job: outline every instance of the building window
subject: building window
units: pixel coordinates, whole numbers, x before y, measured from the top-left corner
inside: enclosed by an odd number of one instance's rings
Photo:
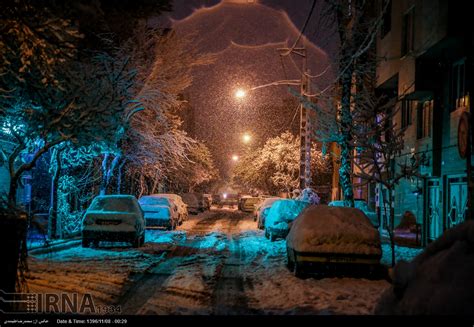
[[[402,100],[401,107],[401,128],[405,128],[412,124],[412,116],[411,118],[412,113],[412,109],[413,101],[405,99],[406,100]]]
[[[428,101],[419,102],[417,108],[417,139],[420,139],[431,136],[431,119],[433,104],[433,99]]]
[[[385,12],[383,13],[381,29],[381,37],[382,39],[390,32],[391,28],[391,23],[392,5],[392,1],[388,0],[388,4],[384,1],[382,1],[382,6],[381,10],[383,11],[385,7],[385,5],[387,6]]]
[[[453,64],[451,74],[451,84],[450,93],[451,111],[455,110],[458,108],[466,105],[467,100],[465,72],[465,59],[463,59]]]
[[[405,13],[403,17],[402,30],[402,41],[401,56],[404,56],[414,50],[414,40],[415,28],[414,30],[415,9],[413,6],[410,10]]]

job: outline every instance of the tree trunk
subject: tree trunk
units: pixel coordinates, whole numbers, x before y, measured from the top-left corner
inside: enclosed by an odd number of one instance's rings
[[[392,261],[392,267],[394,267],[396,263],[395,249],[394,228],[394,219],[395,213],[394,215],[393,196],[392,189],[391,187],[388,191],[389,204],[390,208],[389,215],[389,224],[388,229],[390,240],[391,247]]]
[[[353,66],[351,63],[343,74],[341,80],[341,116],[340,120],[341,136],[341,140],[339,144],[341,149],[341,165],[339,169],[339,175],[340,183],[345,201],[348,201],[352,208],[354,205],[354,201],[352,180],[351,147],[352,138],[351,133],[352,118],[351,111],[351,94],[352,80]],[[345,58],[342,62],[347,64],[350,58]]]
[[[56,239],[58,235],[57,226],[58,228],[58,193],[59,181],[61,170],[61,150],[54,149],[53,155],[56,165],[53,176],[52,180],[51,191],[51,199],[49,217],[48,231],[48,235],[50,239]]]

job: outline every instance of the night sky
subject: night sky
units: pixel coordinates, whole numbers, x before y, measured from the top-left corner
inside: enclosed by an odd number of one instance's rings
[[[193,111],[194,125],[194,136],[206,142],[212,151],[220,169],[226,174],[231,155],[242,151],[241,135],[245,132],[250,132],[254,137],[254,144],[263,142],[266,138],[277,135],[287,129],[297,131],[299,116],[293,119],[297,108],[297,102],[285,106],[283,101],[292,97],[286,86],[274,86],[249,93],[246,98],[239,100],[234,98],[235,90],[240,87],[247,88],[284,79],[300,79],[301,60],[295,56],[284,58],[282,63],[276,48],[291,47],[297,38],[311,7],[312,0],[299,1],[297,6],[294,1],[261,1],[250,4],[246,1],[190,1],[176,0],[174,4],[174,12],[151,23],[160,26],[172,24],[178,34],[186,35],[191,33],[197,37],[193,45],[197,47],[203,52],[218,54],[216,63],[194,70],[194,82],[186,94]],[[309,53],[308,64],[312,74],[318,74],[326,69],[334,47],[320,21],[321,8],[316,6],[305,34],[312,42],[308,42]],[[325,83],[330,80],[330,70],[312,87],[324,87]]]

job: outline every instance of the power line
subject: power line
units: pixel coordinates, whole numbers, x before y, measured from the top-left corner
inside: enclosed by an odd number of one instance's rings
[[[284,56],[288,56],[291,52],[292,53],[295,48],[297,45],[307,27],[310,20],[316,4],[316,0],[313,0],[312,7],[311,5],[310,11],[305,22],[301,31],[298,37],[292,47],[286,52],[280,55]]]

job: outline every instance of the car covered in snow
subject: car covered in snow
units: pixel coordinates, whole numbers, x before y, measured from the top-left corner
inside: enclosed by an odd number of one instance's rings
[[[265,222],[265,218],[270,210],[270,209],[274,202],[281,199],[282,198],[276,197],[269,197],[260,202],[255,210],[254,214],[255,216],[255,221],[257,221],[257,227],[260,229],[264,229]]]
[[[179,225],[180,219],[178,209],[175,203],[171,199],[163,197],[156,195],[149,195],[147,196],[142,196],[138,201],[144,213],[146,223],[146,227],[161,227],[165,228],[169,230],[173,230]]]
[[[265,228],[265,237],[269,238],[272,242],[278,238],[285,238],[287,235],[290,228],[291,224],[300,213],[309,206],[309,202],[300,201],[292,199],[281,199],[274,202],[269,211],[265,219],[264,230]]]
[[[104,195],[95,197],[84,215],[82,229],[82,247],[89,247],[93,242],[97,247],[100,241],[106,241],[129,242],[135,247],[139,247],[143,245],[145,241],[145,222],[143,213],[137,200],[133,195]]]
[[[355,208],[356,208],[364,212],[364,213],[369,219],[372,223],[374,227],[378,228],[379,226],[379,220],[378,220],[376,212],[370,210],[366,201],[362,199],[354,199],[354,204]],[[336,200],[338,201],[333,201],[328,204],[328,206],[347,207],[348,207],[348,203],[346,201],[342,200]]]
[[[169,193],[161,193],[157,194],[153,194],[153,196],[170,199],[175,205],[176,205],[179,217],[179,224],[180,224],[188,219],[188,211],[186,203],[185,204],[183,200],[180,195]]]
[[[203,196],[205,208],[208,210],[210,210],[213,203],[213,198],[211,194],[205,194],[201,195]]]
[[[288,267],[297,277],[309,272],[324,276],[330,275],[375,277],[384,270],[379,262],[382,256],[381,242],[379,234],[365,214],[360,210],[354,208],[320,205],[314,205],[307,208],[293,223],[286,240]]]
[[[181,195],[181,196],[184,202],[187,206],[188,212],[192,214],[197,214],[204,211],[204,204],[202,196],[196,193],[185,193]]]
[[[247,197],[242,197],[239,201],[239,209],[244,212],[253,212],[256,208],[256,207],[262,199],[258,197],[246,196]]]

